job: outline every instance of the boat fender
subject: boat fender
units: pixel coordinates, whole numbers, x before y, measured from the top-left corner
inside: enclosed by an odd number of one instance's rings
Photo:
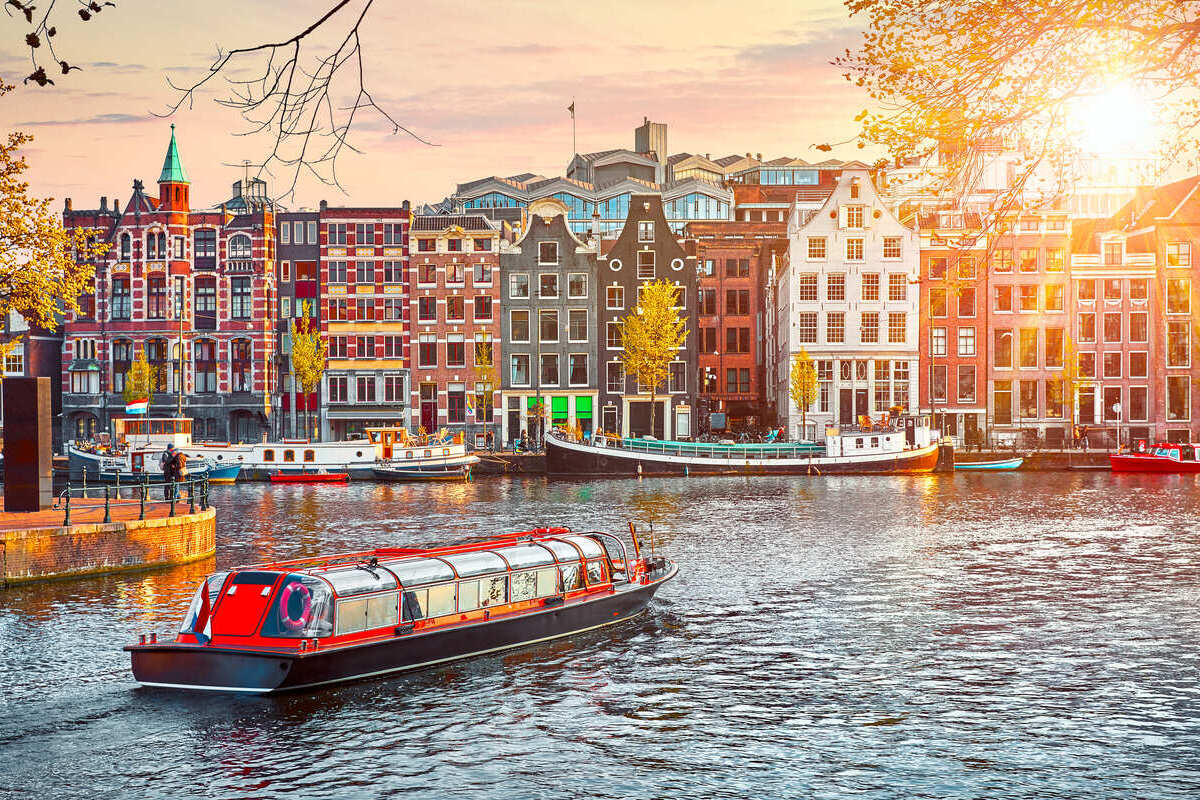
[[[286,630],[297,631],[307,627],[312,618],[312,593],[305,585],[299,582],[292,582],[285,586],[281,592],[279,604],[279,614],[281,623]],[[295,593],[302,597],[303,607],[298,619],[291,618],[289,612],[290,600]]]
[[[415,624],[411,622],[404,624],[396,627],[394,633],[398,636],[410,633],[415,629]]]
[[[553,596],[545,598],[544,602],[544,606],[549,607],[561,605],[564,603],[564,596]]]

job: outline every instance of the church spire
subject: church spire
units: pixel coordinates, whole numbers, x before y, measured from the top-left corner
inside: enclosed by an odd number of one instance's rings
[[[159,183],[190,183],[181,162],[175,137],[175,125],[171,123],[171,137],[164,162],[161,174],[158,180]]]

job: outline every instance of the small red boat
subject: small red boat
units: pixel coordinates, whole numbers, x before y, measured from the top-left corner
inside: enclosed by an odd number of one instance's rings
[[[430,549],[387,548],[335,556],[256,565],[212,574],[196,591],[178,634],[170,642],[153,636],[129,647],[134,677],[142,685],[157,687],[260,693],[293,690],[415,669],[572,635],[621,622],[643,612],[657,589],[677,574],[677,564],[662,557],[642,558],[635,535],[632,558],[619,538],[602,532],[573,533],[569,528],[543,528],[484,541]]]
[[[1114,472],[1165,473],[1200,473],[1200,463],[1197,459],[1197,446],[1189,443],[1160,443],[1149,445],[1144,441],[1138,441],[1131,450],[1118,452],[1109,456],[1111,468]]]
[[[349,481],[349,474],[342,472],[276,472],[269,475],[270,482],[275,483],[336,483]]]

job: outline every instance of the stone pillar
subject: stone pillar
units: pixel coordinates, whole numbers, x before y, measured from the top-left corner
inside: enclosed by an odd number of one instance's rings
[[[52,457],[51,386],[49,377],[14,378],[3,380],[4,434],[4,491],[5,511],[31,512],[47,508],[53,503],[52,478]]]

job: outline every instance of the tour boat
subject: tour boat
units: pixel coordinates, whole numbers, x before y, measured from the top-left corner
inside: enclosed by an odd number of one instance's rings
[[[1023,456],[1009,459],[973,462],[955,462],[954,469],[958,470],[975,471],[1005,471],[1018,470],[1022,465],[1024,460]]]
[[[300,471],[298,472],[280,472],[271,474],[269,480],[273,483],[334,483],[345,482],[349,481],[349,474],[342,472],[312,472]]]
[[[612,439],[597,434],[591,442],[579,441],[558,430],[546,436],[547,472],[553,476],[600,475],[615,476],[656,475],[791,474],[872,473],[928,473],[935,468],[938,458],[937,435],[925,417],[908,415],[878,425],[829,426],[823,443],[718,444],[626,438]]]
[[[240,466],[233,464],[218,464],[212,459],[189,453],[185,450],[191,443],[191,418],[123,418],[113,420],[112,435],[102,434],[98,441],[73,441],[67,444],[68,474],[72,480],[81,479],[96,482],[138,483],[146,480],[154,482],[162,480],[162,471],[159,464],[161,456],[169,443],[188,456],[186,464],[187,476],[193,478],[204,475],[222,482],[236,480]]]
[[[1111,470],[1116,472],[1165,473],[1200,473],[1200,462],[1197,458],[1198,445],[1189,443],[1158,443],[1149,445],[1144,441],[1138,441],[1132,450],[1121,451],[1109,455]]]
[[[135,679],[144,686],[257,693],[293,690],[410,670],[550,640],[619,623],[644,611],[656,590],[678,573],[675,563],[662,557],[642,557],[635,534],[632,556],[618,537],[598,532],[576,533],[562,526],[504,535],[485,541],[433,548],[386,548],[335,556],[255,565],[212,574],[197,589],[179,632],[170,642],[153,634],[128,647]]]

